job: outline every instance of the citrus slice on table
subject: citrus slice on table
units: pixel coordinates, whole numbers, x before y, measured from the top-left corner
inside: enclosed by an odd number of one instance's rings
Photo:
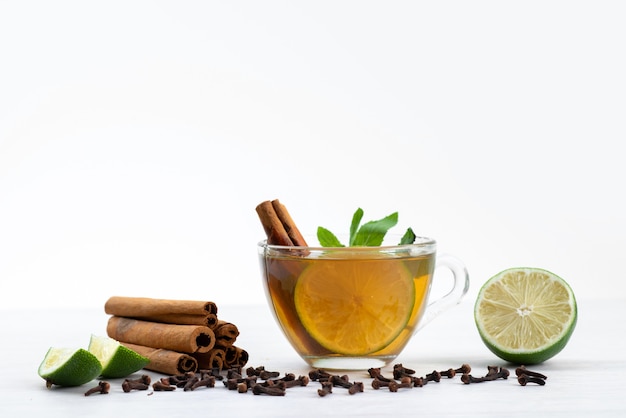
[[[401,261],[390,259],[353,260],[336,259],[332,260],[317,260],[302,272],[295,287],[294,300],[297,313],[303,325],[312,338],[331,352],[345,355],[360,356],[375,352],[383,348],[396,338],[405,327],[411,316],[415,298],[415,287],[412,274]]]
[[[478,294],[474,311],[475,321],[482,340],[491,351],[499,357],[510,362],[524,365],[541,363],[553,357],[564,348],[573,332],[577,321],[577,305],[573,291],[563,279],[548,271],[536,268],[514,268],[500,272],[485,283]]]
[[[88,382],[98,377],[102,369],[101,363],[95,356],[85,349],[78,349],[51,347],[47,352],[43,360],[38,369],[39,376],[46,380],[46,384],[49,388],[53,385],[66,386],[79,386]]]
[[[92,335],[89,344],[88,350],[98,358],[102,365],[101,376],[107,378],[118,378],[125,377],[141,369],[149,363],[149,359],[126,347],[110,337]]]

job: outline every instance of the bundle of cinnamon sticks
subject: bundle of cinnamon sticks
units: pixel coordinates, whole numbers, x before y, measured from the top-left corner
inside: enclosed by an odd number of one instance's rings
[[[170,375],[177,375],[204,369],[222,369],[241,368],[248,362],[248,353],[235,345],[239,332],[237,325],[217,318],[217,305],[212,302],[185,300],[158,299],[139,297],[112,296],[105,302],[105,313],[111,315],[107,325],[107,335],[147,358],[151,362],[144,368]]]

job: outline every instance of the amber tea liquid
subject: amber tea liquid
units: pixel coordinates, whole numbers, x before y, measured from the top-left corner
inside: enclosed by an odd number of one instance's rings
[[[285,335],[302,358],[314,367],[341,368],[350,361],[350,365],[363,368],[384,366],[397,356],[413,335],[426,306],[435,264],[435,253],[411,254],[407,252],[356,252],[335,256],[332,252],[309,254],[282,252],[261,254],[261,266],[269,299],[278,323]]]

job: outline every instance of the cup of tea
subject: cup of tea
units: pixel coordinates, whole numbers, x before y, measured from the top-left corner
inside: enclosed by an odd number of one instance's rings
[[[273,245],[264,240],[257,245],[264,286],[269,304],[276,320],[287,339],[299,355],[312,367],[325,369],[364,370],[373,367],[383,367],[395,359],[418,330],[443,311],[459,303],[469,289],[469,276],[463,263],[452,255],[436,255],[436,240],[418,236],[412,244],[369,247],[326,247]],[[434,300],[429,300],[430,291],[439,269],[448,269],[452,274],[452,287],[446,294]]]

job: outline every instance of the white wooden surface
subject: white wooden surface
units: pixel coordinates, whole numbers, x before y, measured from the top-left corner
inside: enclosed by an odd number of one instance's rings
[[[83,392],[93,384],[76,388],[48,389],[37,373],[37,368],[49,346],[87,347],[91,333],[105,335],[107,316],[102,310],[0,311],[0,326],[2,330],[0,386],[0,415],[62,417],[87,415],[91,417],[134,416],[368,416],[512,416],[552,417],[569,416],[625,416],[626,404],[623,380],[626,373],[626,343],[622,335],[626,310],[624,300],[579,300],[579,322],[570,343],[557,357],[533,368],[549,376],[545,386],[520,386],[515,379],[471,385],[463,385],[458,378],[396,393],[371,389],[370,380],[364,372],[348,372],[351,379],[365,382],[366,392],[352,396],[337,388],[332,395],[322,398],[317,395],[318,383],[313,382],[307,387],[289,390],[285,397],[277,398],[236,393],[221,387],[190,392],[142,392],[122,393],[119,380],[111,380],[113,389],[109,395],[84,397]],[[514,368],[496,358],[483,346],[473,325],[471,300],[467,300],[428,325],[415,337],[396,361],[417,370],[418,375],[470,363],[475,374],[485,373],[488,364]],[[220,307],[220,317],[238,325],[241,333],[236,344],[250,352],[249,366],[263,365],[268,369],[305,375],[310,369],[292,350],[283,337],[265,305]],[[154,380],[161,375],[148,371]]]

